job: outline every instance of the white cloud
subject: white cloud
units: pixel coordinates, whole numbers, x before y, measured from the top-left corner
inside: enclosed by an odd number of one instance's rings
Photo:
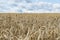
[[[57,4],[53,4],[53,8],[59,8],[60,6],[60,4],[56,3]]]
[[[16,0],[6,0],[4,2],[2,0],[0,1],[0,11],[1,11],[1,8],[3,12],[21,12],[22,11],[22,12],[28,12],[28,13],[31,13],[31,12],[34,13],[34,12],[38,12],[38,13],[43,12],[44,13],[44,12],[60,12],[60,3],[48,3],[48,2],[42,2],[42,1],[39,1],[39,2],[26,3],[25,1],[22,1],[22,2],[16,2]],[[6,11],[3,11],[3,10],[5,10],[4,8],[7,8]],[[2,7],[4,7],[3,9]],[[19,1],[19,0],[18,1]],[[2,6],[2,7],[1,7]]]

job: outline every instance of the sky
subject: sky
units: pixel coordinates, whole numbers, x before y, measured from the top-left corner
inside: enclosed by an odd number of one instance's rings
[[[41,13],[54,12],[52,13],[59,12],[60,14],[60,0],[0,0],[0,12],[7,12],[20,13]]]

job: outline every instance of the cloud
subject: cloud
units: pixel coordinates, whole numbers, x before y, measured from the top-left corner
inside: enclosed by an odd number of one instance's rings
[[[34,1],[30,0],[16,0],[18,1],[14,0],[7,0],[3,1],[1,0],[0,3],[0,12],[21,12],[25,13],[23,12],[34,13],[38,13],[43,12],[41,13],[50,12],[60,12],[60,3],[52,3],[40,1],[35,0],[37,1],[32,0]]]
[[[30,12],[34,13],[39,12],[37,13],[44,12],[42,13],[47,12],[60,12],[60,4],[58,3],[56,3],[52,4],[54,3],[42,2],[35,2],[37,3],[28,4],[30,5],[25,5],[25,8],[24,9],[28,10],[25,12]]]

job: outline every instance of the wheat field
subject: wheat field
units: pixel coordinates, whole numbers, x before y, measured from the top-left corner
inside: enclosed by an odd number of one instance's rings
[[[60,14],[0,14],[0,40],[60,40]]]

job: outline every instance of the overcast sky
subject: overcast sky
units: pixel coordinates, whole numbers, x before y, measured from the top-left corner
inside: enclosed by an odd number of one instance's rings
[[[26,13],[24,12],[33,13],[39,13],[44,12],[42,13],[49,12],[60,12],[60,0],[0,0],[0,12],[13,12]]]

